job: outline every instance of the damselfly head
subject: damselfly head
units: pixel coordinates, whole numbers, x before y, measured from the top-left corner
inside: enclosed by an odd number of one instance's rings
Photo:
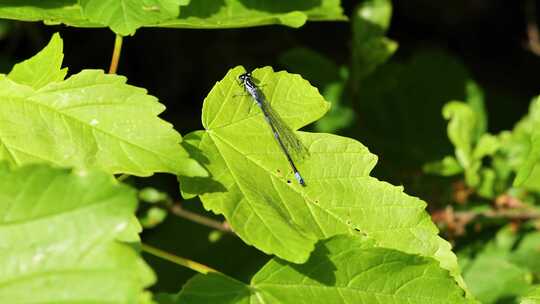
[[[247,80],[252,78],[252,76],[250,72],[247,72],[242,74],[237,78],[242,82],[246,82]]]

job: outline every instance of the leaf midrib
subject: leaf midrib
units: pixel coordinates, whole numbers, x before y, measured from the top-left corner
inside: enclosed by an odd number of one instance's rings
[[[269,172],[268,171],[262,166],[256,162],[247,155],[238,150],[234,145],[225,140],[216,133],[206,131],[212,139],[212,134],[215,134],[220,140],[222,142],[226,144],[238,153],[245,156],[244,157],[248,160],[252,162],[252,163],[265,171]],[[312,205],[317,207],[329,215],[333,217],[336,221],[341,223],[346,226],[350,226],[338,216],[332,213],[318,204],[314,204],[309,202],[305,200],[305,196],[304,196],[295,188],[291,187],[296,193],[304,199],[305,204],[309,204],[308,207]],[[231,167],[227,164],[226,158],[222,152],[220,154],[230,172],[234,172],[229,168]],[[273,175],[275,180],[284,180],[272,172],[269,173]],[[235,183],[238,187],[240,189],[240,184],[234,176],[234,174],[231,174],[235,181]],[[214,145],[219,152],[219,145],[214,144]],[[289,212],[288,217],[292,218]],[[243,195],[243,197],[247,198],[247,196]],[[240,190],[243,193],[244,195],[244,191]],[[251,207],[251,204],[248,205]]]

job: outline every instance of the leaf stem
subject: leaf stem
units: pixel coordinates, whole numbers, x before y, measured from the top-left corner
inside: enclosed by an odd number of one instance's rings
[[[122,36],[117,34],[115,38],[115,43],[112,56],[111,63],[109,69],[109,74],[116,74],[121,53],[122,47],[123,38]]]
[[[218,271],[205,265],[196,262],[185,258],[179,257],[173,254],[164,251],[154,247],[147,244],[141,243],[142,249],[145,252],[152,255],[168,261],[188,268],[200,273],[206,274],[210,272],[218,272]]]

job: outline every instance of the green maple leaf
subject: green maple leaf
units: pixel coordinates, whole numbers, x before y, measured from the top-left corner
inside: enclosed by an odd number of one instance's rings
[[[136,207],[136,195],[134,190],[119,184],[108,174],[95,171],[54,169],[43,165],[26,167],[10,170],[4,164],[0,169],[0,250],[0,303],[7,303],[108,303],[134,303],[145,296],[143,289],[153,283],[155,279],[150,269],[132,247],[118,241],[130,228]]]
[[[0,155],[0,159],[18,165],[35,162],[48,162],[64,166],[97,167],[111,173],[125,173],[147,177],[157,171],[190,176],[206,175],[205,171],[180,145],[182,138],[169,124],[157,117],[166,108],[143,89],[126,84],[126,77],[105,74],[102,70],[84,70],[63,81],[66,71],[60,67],[62,55],[62,43],[58,36],[54,36],[49,45],[36,56],[17,65],[9,75],[0,75]]]
[[[220,2],[213,0],[199,0],[197,1],[192,1],[189,5],[182,9],[178,18],[167,20],[157,24],[157,26],[180,28],[232,28],[247,27],[276,24],[297,28],[303,26],[307,20],[317,21],[318,20],[331,20],[342,21],[348,19],[343,13],[341,6],[340,0],[330,0],[312,1],[308,0],[296,1],[252,1],[230,0]]]
[[[64,55],[63,52],[63,43],[58,33],[54,34],[49,43],[43,50],[31,58],[15,65],[9,74],[8,77],[16,82],[30,86],[35,89],[39,89],[44,86],[50,83],[64,80],[67,74],[68,69],[66,68],[62,69],[61,67]]]
[[[186,0],[29,0],[24,0],[24,5],[18,0],[6,0],[0,3],[0,17],[10,19],[26,21],[43,21],[48,24],[56,24],[61,23],[72,26],[83,27],[108,27],[116,33],[122,35],[132,35],[139,27],[208,28],[234,28],[258,26],[276,24],[293,27],[300,27],[308,20],[316,21],[321,20],[327,21],[331,20],[342,21],[348,19],[343,13],[340,0],[325,0],[317,1],[307,0],[286,2],[226,0],[227,1],[205,0],[190,1]]]
[[[186,136],[186,147],[209,171],[213,178],[201,179],[180,178],[182,194],[187,197],[199,194],[205,208],[224,215],[237,234],[246,242],[265,252],[296,263],[302,263],[307,260],[317,240],[344,233],[355,234],[359,232],[376,240],[379,246],[435,258],[460,281],[455,257],[448,243],[437,235],[438,231],[424,210],[426,204],[417,198],[406,195],[401,187],[396,187],[368,176],[378,159],[360,143],[351,139],[330,134],[299,132],[295,133],[309,150],[310,157],[297,164],[308,186],[304,187],[297,184],[285,158],[258,108],[248,96],[240,97],[242,89],[237,82],[237,77],[245,70],[241,67],[236,67],[228,72],[224,79],[215,85],[205,100],[202,120],[206,131],[197,131]],[[298,75],[274,71],[269,67],[253,71],[253,76],[261,82],[261,89],[274,109],[293,130],[306,125],[321,117],[328,109],[328,103],[320,96],[319,91]]]
[[[516,178],[513,185],[520,186],[525,186],[534,185],[538,188],[538,176],[540,160],[540,97],[536,97],[531,103],[529,113],[526,117],[520,124],[523,125],[528,125],[528,147],[525,159],[519,167]],[[520,128],[525,129],[525,126]]]
[[[180,11],[180,4],[186,5],[185,1],[181,0],[79,0],[83,14],[86,17],[91,21],[99,23],[108,26],[115,32],[122,35],[131,35],[135,33],[136,29],[142,26],[177,17]]]
[[[360,303],[421,303],[454,304],[475,302],[465,298],[463,290],[459,288],[447,271],[440,268],[436,260],[407,254],[391,249],[379,248],[369,241],[363,241],[358,237],[341,235],[321,242],[305,264],[297,265],[275,258],[270,261],[256,274],[248,285],[221,274],[212,273],[204,275],[197,275],[185,284],[179,295],[159,295],[158,302],[162,304],[188,303],[192,304],[201,303]]]
[[[520,304],[540,304],[540,286],[537,285],[535,288],[531,288],[531,290],[526,297],[525,297],[521,300]]]
[[[61,23],[72,26],[83,27],[100,27],[98,23],[92,22],[83,16],[77,0],[49,0],[45,1],[39,0],[25,0],[23,3],[18,0],[5,0],[0,3],[0,16],[1,18],[25,21],[42,21],[48,24],[57,24]]]

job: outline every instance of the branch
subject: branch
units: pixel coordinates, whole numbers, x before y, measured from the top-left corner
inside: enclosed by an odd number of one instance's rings
[[[527,34],[528,38],[527,45],[528,49],[533,53],[540,56],[540,33],[536,19],[536,5],[535,0],[527,0],[525,7],[525,15],[527,22]]]
[[[223,222],[215,220],[210,218],[184,209],[179,202],[177,202],[170,205],[168,209],[171,213],[179,217],[181,217],[202,225],[224,232],[234,234],[231,227],[227,222]]]
[[[512,209],[493,209],[482,211],[454,211],[452,206],[447,206],[444,210],[440,210],[433,212],[432,216],[433,222],[445,224],[451,233],[456,236],[463,235],[465,232],[465,226],[474,220],[479,217],[490,218],[502,218],[507,219],[510,221],[523,221],[540,219],[540,210],[524,207]]]

